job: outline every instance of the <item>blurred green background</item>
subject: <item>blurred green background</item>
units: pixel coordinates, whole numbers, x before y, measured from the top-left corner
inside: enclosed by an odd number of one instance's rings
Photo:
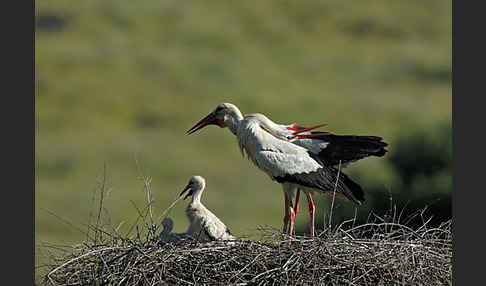
[[[141,173],[152,178],[153,206],[154,216],[158,217],[176,197],[192,175],[203,175],[208,183],[202,201],[224,221],[237,236],[253,236],[258,225],[282,226],[283,198],[282,188],[240,155],[234,135],[213,125],[189,137],[184,132],[223,101],[235,104],[245,113],[262,112],[277,122],[307,125],[328,123],[326,130],[339,134],[378,135],[391,145],[385,158],[367,158],[349,166],[344,171],[364,188],[368,200],[358,212],[365,214],[376,204],[375,198],[389,199],[389,195],[406,200],[437,193],[451,195],[451,175],[450,171],[452,102],[451,82],[452,72],[452,1],[385,1],[254,1],[94,0],[76,1],[45,0],[36,2],[35,59],[35,242],[37,246],[45,243],[70,245],[84,241],[85,235],[51,213],[83,229],[97,210],[98,191],[105,163],[107,176],[103,215],[113,225],[127,230],[139,215],[133,203],[142,210],[147,204],[142,182],[137,178]],[[188,201],[178,203],[171,213],[177,233],[185,231],[188,224],[183,211]],[[356,209],[350,202],[338,201],[335,219],[347,218]],[[305,232],[308,223],[307,206],[304,198],[302,212],[297,218],[298,229]],[[317,219],[324,218],[328,212],[328,198],[317,200]],[[41,264],[46,258],[42,248],[36,247],[36,264]],[[427,162],[438,159],[443,165],[428,168]]]

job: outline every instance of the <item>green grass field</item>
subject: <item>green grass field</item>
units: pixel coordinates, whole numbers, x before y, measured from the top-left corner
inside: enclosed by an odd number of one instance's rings
[[[142,181],[136,178],[141,174],[152,178],[154,215],[159,216],[176,197],[192,175],[202,175],[208,180],[203,202],[221,218],[236,235],[251,235],[259,224],[281,227],[283,214],[283,195],[280,187],[240,155],[234,136],[228,131],[212,126],[188,137],[184,132],[223,101],[238,105],[243,113],[262,112],[277,122],[307,125],[329,123],[327,130],[340,134],[379,135],[391,144],[398,135],[420,128],[433,128],[439,122],[452,122],[451,61],[452,39],[451,23],[452,3],[448,1],[293,1],[165,1],[89,0],[77,2],[47,0],[36,2],[37,28],[35,38],[36,117],[35,150],[35,242],[69,245],[83,241],[85,235],[48,212],[54,213],[84,230],[98,203],[92,200],[102,176],[104,163],[107,168],[105,207],[112,224],[126,229],[139,216],[133,203],[142,209],[147,204]],[[348,167],[346,171],[366,189],[367,184],[383,184],[393,192],[394,178],[385,159],[369,158]],[[187,223],[184,213],[185,202],[177,205],[171,212],[177,232],[185,231]],[[53,15],[63,21],[57,30],[45,24]],[[307,224],[308,216],[304,213],[297,218],[297,224]],[[42,249],[36,251],[36,264],[43,261]]]

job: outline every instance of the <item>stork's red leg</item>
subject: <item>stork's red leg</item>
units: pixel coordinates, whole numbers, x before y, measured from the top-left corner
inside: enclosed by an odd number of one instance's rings
[[[295,213],[291,203],[291,201],[289,205],[288,205],[290,216],[290,220],[288,234],[290,236],[292,236],[293,232],[294,225],[295,221]]]
[[[284,223],[283,229],[283,233],[285,233],[287,232],[287,228],[289,221],[289,217],[290,215],[288,206],[289,204],[289,200],[288,195],[285,191],[284,193],[285,205],[284,204],[285,213],[283,221]]]
[[[315,205],[313,201],[312,196],[310,192],[306,193],[306,194],[308,202],[309,211],[310,219],[310,229],[311,237],[314,237],[315,235]]]
[[[312,237],[314,237],[315,233],[314,228],[314,220],[315,206],[313,201],[312,196],[310,192],[306,192],[309,208],[310,222],[310,232]]]
[[[293,231],[295,220],[295,212],[292,205],[292,201],[289,198],[287,192],[284,192],[285,200],[285,207],[284,226],[284,232],[285,232],[290,236],[291,236]],[[287,228],[287,224],[289,224],[289,227],[287,231]]]
[[[295,215],[296,217],[299,211],[299,201],[300,193],[300,189],[297,189],[296,198],[294,210],[295,211]]]

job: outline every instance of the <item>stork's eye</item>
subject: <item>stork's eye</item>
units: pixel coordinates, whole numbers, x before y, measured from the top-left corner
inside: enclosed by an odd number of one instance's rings
[[[222,106],[218,106],[215,111],[218,112],[224,109],[223,108]]]

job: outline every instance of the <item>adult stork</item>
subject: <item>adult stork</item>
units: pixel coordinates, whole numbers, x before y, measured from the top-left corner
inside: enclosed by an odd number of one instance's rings
[[[202,241],[229,240],[234,240],[235,238],[231,233],[227,226],[214,214],[201,203],[201,196],[205,188],[206,183],[204,178],[200,176],[192,176],[187,185],[180,194],[180,196],[187,192],[184,198],[184,200],[190,196],[192,196],[192,200],[187,206],[185,212],[190,224],[185,234],[192,236]]]
[[[208,125],[217,125],[223,128],[227,127],[237,138],[242,155],[247,155],[257,167],[269,175],[271,179],[281,183],[284,191],[285,211],[283,231],[291,235],[294,227],[295,219],[299,206],[299,196],[301,190],[305,192],[309,204],[310,226],[310,234],[314,237],[314,217],[315,207],[312,197],[312,193],[331,193],[335,190],[337,197],[346,198],[357,204],[361,204],[364,200],[364,193],[361,187],[336,167],[340,164],[344,164],[370,156],[382,157],[387,151],[383,148],[388,144],[383,142],[381,137],[373,136],[337,135],[326,132],[316,132],[310,131],[327,124],[319,125],[307,128],[296,124],[281,125],[275,123],[262,114],[251,114],[244,116],[235,105],[228,103],[223,103],[187,131],[189,135]],[[296,197],[295,207],[291,206],[295,193]]]

